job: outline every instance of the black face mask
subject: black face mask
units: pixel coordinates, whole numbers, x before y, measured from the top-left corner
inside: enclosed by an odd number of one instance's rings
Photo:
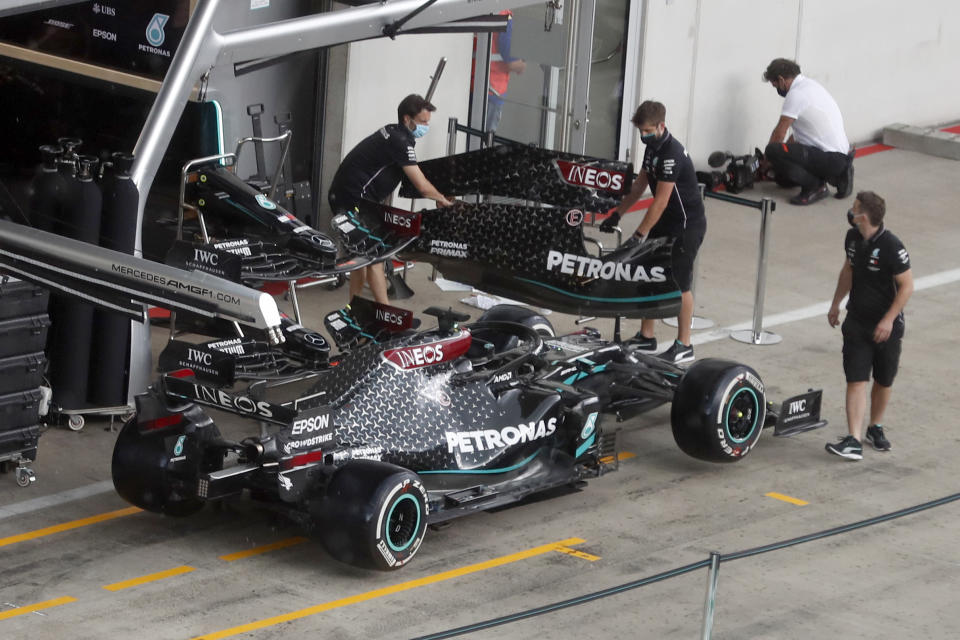
[[[851,208],[850,210],[847,211],[847,219],[850,226],[856,228],[857,226],[854,220],[855,215]]]
[[[779,96],[782,97],[786,97],[788,90],[777,87],[776,90]]]

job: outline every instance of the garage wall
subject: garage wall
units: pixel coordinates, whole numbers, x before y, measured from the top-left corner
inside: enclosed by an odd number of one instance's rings
[[[401,100],[410,93],[426,94],[433,74],[441,57],[447,57],[447,63],[432,101],[437,107],[431,118],[431,130],[416,145],[418,158],[422,160],[446,155],[448,118],[455,117],[466,124],[468,114],[472,52],[472,34],[433,34],[424,35],[399,36],[394,40],[383,38],[349,44],[347,60],[346,91],[341,158],[358,142],[379,127],[397,121],[396,108]],[[460,150],[465,145],[461,135]]]
[[[290,113],[292,117],[293,142],[291,152],[294,180],[310,179],[309,162],[311,155],[315,101],[316,52],[307,51],[280,58],[274,64],[237,77],[232,65],[215,66],[210,76],[206,99],[215,100],[221,105],[224,151],[233,151],[239,138],[253,136],[252,121],[246,110],[249,104],[263,104],[265,110],[261,115],[263,137],[278,136],[278,128],[273,118],[282,113]],[[259,9],[251,9],[249,2],[221,3],[217,16],[217,26],[222,31],[265,24],[306,15],[316,10],[315,0],[288,0],[284,2],[272,2]],[[252,144],[243,149],[238,168],[239,175],[246,177],[256,172],[256,167]],[[271,174],[280,155],[279,145],[265,145],[265,159]]]
[[[689,149],[697,166],[704,165],[707,154],[720,148],[743,154],[767,142],[783,102],[759,76],[774,57],[796,58],[805,74],[818,80],[833,94],[843,113],[848,136],[854,144],[877,140],[883,127],[897,121],[926,126],[960,120],[960,83],[955,82],[957,61],[960,57],[960,4],[949,0],[917,0],[906,5],[898,0],[642,0],[646,20],[638,99],[659,99],[667,105],[667,125]]]
[[[696,164],[701,167],[712,150],[723,149],[742,154],[766,143],[783,102],[759,76],[774,57],[796,58],[805,73],[823,83],[839,102],[850,141],[861,144],[877,140],[883,127],[897,121],[929,126],[960,120],[960,83],[954,82],[956,60],[960,59],[960,4],[950,0],[916,0],[907,6],[900,0],[632,0],[642,3],[642,23],[631,25],[631,30],[642,31],[640,71],[637,83],[637,100],[658,99],[667,105],[667,123],[689,150]],[[395,119],[395,105],[408,91],[425,92],[440,55],[450,58],[435,100],[438,107],[431,133],[417,145],[422,160],[445,154],[447,117],[455,116],[466,122],[471,67],[471,37],[467,35],[431,35],[372,40],[349,45],[346,100],[342,154],[377,127]],[[642,151],[635,137],[633,156]]]

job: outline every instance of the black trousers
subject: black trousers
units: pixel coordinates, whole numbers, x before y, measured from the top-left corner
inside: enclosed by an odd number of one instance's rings
[[[783,187],[800,186],[807,191],[817,190],[825,181],[835,184],[836,180],[847,168],[850,159],[847,154],[836,152],[829,152],[810,146],[797,143],[769,143],[765,150],[765,154],[774,171],[776,183]]]

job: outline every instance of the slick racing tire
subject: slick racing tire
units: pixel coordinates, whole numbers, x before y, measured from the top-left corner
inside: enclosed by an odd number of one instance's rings
[[[691,366],[681,380],[675,393],[671,413],[671,422],[674,439],[682,451],[697,459],[713,462],[734,462],[744,457],[756,444],[763,430],[766,410],[764,388],[756,372],[748,366],[720,359],[705,359]]]
[[[319,523],[322,543],[333,558],[357,566],[386,571],[398,569],[410,561],[416,554],[423,540],[427,523],[427,493],[416,474],[404,468],[382,462],[369,460],[357,460],[349,463],[335,473],[328,487],[322,512],[323,522]]]
[[[168,474],[167,469],[178,439],[182,434],[177,432],[170,436],[141,434],[135,416],[126,422],[117,437],[112,458],[112,478],[117,493],[126,501],[147,511],[178,517],[192,515],[203,507],[204,502],[191,493],[178,491]]]
[[[479,318],[478,322],[492,321],[513,322],[523,325],[534,330],[543,337],[552,337],[556,335],[554,328],[548,319],[542,315],[526,307],[510,304],[499,304],[489,309]]]

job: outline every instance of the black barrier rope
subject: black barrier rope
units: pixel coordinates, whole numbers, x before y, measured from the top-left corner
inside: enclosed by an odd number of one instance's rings
[[[555,611],[595,600],[691,572],[709,566],[711,561],[708,559],[657,574],[621,585],[588,594],[578,597],[510,615],[425,636],[418,637],[411,640],[437,640],[473,632]]]
[[[712,198],[757,209],[762,209],[763,202],[733,195],[723,192],[717,192],[708,190],[704,192],[704,197]],[[776,209],[776,202],[771,200],[770,207],[771,212]]]
[[[698,569],[710,566],[710,558],[623,584],[544,606],[428,635],[416,637],[410,640],[439,640],[469,633],[537,616],[603,598],[694,571]],[[899,518],[959,500],[960,492],[955,494],[893,512],[815,533],[720,556],[722,562],[741,559],[821,539]]]
[[[952,495],[915,506],[902,509],[897,511],[826,530],[821,532],[807,535],[780,542],[753,548],[721,556],[723,561],[736,560],[789,547],[862,528],[909,515],[925,510],[960,500],[960,492]]]

